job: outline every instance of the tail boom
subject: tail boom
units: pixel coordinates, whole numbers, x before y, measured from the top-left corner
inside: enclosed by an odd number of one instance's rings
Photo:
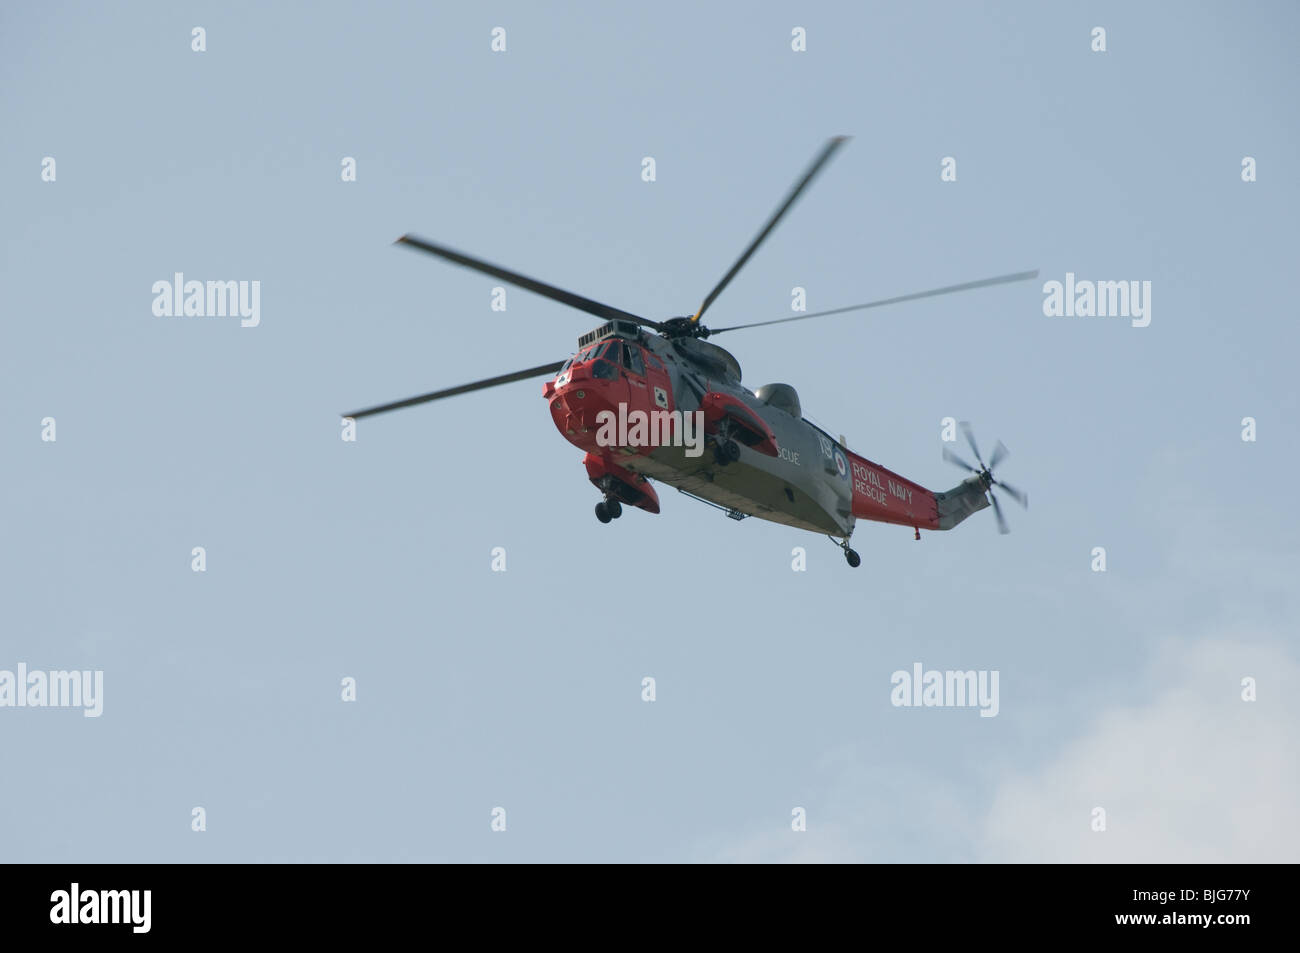
[[[852,492],[852,515],[856,518],[907,526],[917,529],[948,530],[990,505],[985,492],[986,488],[978,476],[970,477],[948,491],[935,493],[852,452],[848,452]]]
[[[948,491],[942,493],[934,494],[939,512],[938,529],[945,530],[952,529],[971,515],[990,506],[986,493],[986,488],[978,475],[973,475]]]
[[[852,452],[848,452],[852,492],[851,513],[856,518],[908,526],[918,529],[940,529],[941,514],[936,496],[927,489]]]

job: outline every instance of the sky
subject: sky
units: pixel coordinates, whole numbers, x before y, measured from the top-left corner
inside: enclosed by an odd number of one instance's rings
[[[1295,334],[1297,14],[1294,4],[839,4],[43,4],[0,8],[0,447],[0,669],[102,672],[102,710],[1,706],[0,860],[20,862],[1223,862],[1300,860],[1298,523],[1286,494],[1297,466]],[[694,312],[829,136],[853,136],[709,312],[715,326],[788,316],[796,286],[814,311],[1037,267],[1040,280],[727,336],[749,385],[794,384],[805,413],[868,458],[936,491],[965,475],[941,459],[944,419],[971,421],[985,453],[1000,438],[1012,452],[996,473],[1030,494],[1027,512],[1003,498],[1013,532],[1001,537],[988,511],[943,534],[860,522],[855,570],[829,540],[751,518],[738,523],[661,485],[662,511],[599,524],[580,453],[554,430],[537,379],[365,420],[343,441],[340,412],[566,358],[598,320],[518,289],[492,310],[493,279],[391,245],[410,231],[655,320]],[[1150,321],[1045,315],[1043,282],[1150,281]],[[260,282],[260,318],[156,316],[154,282],[186,279]],[[922,670],[998,673],[998,710],[894,705],[894,675]]]

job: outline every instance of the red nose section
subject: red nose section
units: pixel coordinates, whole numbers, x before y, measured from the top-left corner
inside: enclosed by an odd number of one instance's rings
[[[588,451],[598,451],[597,436],[601,411],[609,411],[617,415],[619,400],[618,387],[619,381],[595,377],[590,364],[572,366],[554,381],[545,383],[543,390],[555,427],[571,444]]]

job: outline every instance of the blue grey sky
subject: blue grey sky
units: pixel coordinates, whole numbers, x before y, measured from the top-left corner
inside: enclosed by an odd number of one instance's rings
[[[1294,4],[948,4],[47,4],[0,9],[0,432],[6,489],[0,526],[0,668],[103,670],[103,713],[0,707],[0,859],[16,861],[1235,861],[1300,859],[1297,577],[1295,333],[1297,14]],[[340,411],[565,358],[596,319],[519,290],[492,312],[491,279],[390,245],[409,230],[654,319],[693,312],[829,135],[854,137],[709,312],[715,326],[786,316],[797,285],[813,311],[1036,267],[1040,281],[728,336],[749,385],[793,383],[806,413],[869,458],[937,491],[963,476],[940,459],[942,419],[971,420],[986,449],[1002,438],[1013,453],[998,473],[1031,495],[1004,538],[986,512],[946,534],[859,523],[855,571],[828,540],[752,519],[739,523],[662,486],[663,513],[598,524],[580,453],[558,435],[534,381],[362,421],[355,444],[340,440]],[[154,316],[151,285],[173,276],[261,281],[261,322]],[[1000,672],[1000,713],[892,706],[892,672],[925,668]],[[1044,317],[1041,281],[1150,280],[1152,320]],[[957,182],[940,181],[942,157],[957,159]],[[340,181],[342,157],[357,159],[357,181]],[[806,547],[807,572],[791,571],[793,547]]]

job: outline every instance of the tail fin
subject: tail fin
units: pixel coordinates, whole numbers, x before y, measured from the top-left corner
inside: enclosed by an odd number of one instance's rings
[[[968,517],[990,505],[986,495],[986,488],[978,475],[972,475],[948,491],[934,494],[938,513],[938,529],[945,530],[952,529]]]

